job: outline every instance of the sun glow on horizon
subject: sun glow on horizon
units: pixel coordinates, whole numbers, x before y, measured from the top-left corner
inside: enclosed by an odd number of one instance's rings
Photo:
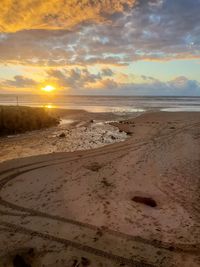
[[[43,106],[45,107],[44,108],[48,109],[52,109],[56,107],[52,104],[47,104]]]
[[[48,93],[50,93],[56,90],[56,88],[55,87],[50,85],[46,85],[46,86],[42,88],[42,91],[44,91]]]

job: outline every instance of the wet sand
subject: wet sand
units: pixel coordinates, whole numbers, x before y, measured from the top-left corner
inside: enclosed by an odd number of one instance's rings
[[[95,149],[70,153],[57,153],[7,161],[0,165],[0,259],[0,266],[13,266],[11,263],[17,254],[32,267],[49,266],[67,267],[84,266],[168,266],[195,267],[200,266],[200,207],[199,202],[200,178],[200,113],[172,113],[158,112],[145,114],[130,120],[111,123],[114,127],[118,127],[120,133],[126,132],[130,136],[126,140]]]
[[[127,137],[126,132],[119,132],[119,129],[108,124],[104,122],[92,122],[78,121],[76,122],[64,120],[62,124],[58,126],[51,128],[46,129],[17,135],[18,136],[9,136],[6,138],[0,138],[0,162],[16,158],[22,158],[30,156],[40,155],[52,153],[63,152],[71,152],[79,150],[84,150],[96,148],[110,144],[116,142],[124,141]]]
[[[53,116],[61,118],[61,122],[60,125],[53,127],[16,135],[10,135],[6,137],[0,137],[0,162],[12,159],[53,153],[62,152],[71,152],[79,150],[86,150],[96,148],[117,142],[124,141],[127,137],[126,133],[113,126],[108,123],[110,121],[116,121],[131,117],[136,117],[140,113],[124,114],[119,115],[111,113],[93,113],[82,110],[51,109],[47,111]]]

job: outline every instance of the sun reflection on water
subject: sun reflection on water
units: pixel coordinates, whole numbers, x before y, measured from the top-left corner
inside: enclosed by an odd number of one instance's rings
[[[56,106],[52,104],[48,104],[44,105],[44,108],[49,109],[57,108],[56,107]]]

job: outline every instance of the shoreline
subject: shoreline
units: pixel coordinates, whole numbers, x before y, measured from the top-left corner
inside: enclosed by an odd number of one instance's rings
[[[33,131],[29,131],[25,133],[0,137],[0,162],[2,162],[17,158],[21,158],[59,152],[72,152],[78,150],[84,150],[93,149],[110,144],[123,141],[127,138],[127,134],[111,124],[126,118],[139,116],[136,114],[118,115],[110,113],[91,113],[81,110],[72,110],[54,109],[48,111],[51,117],[60,117],[60,124],[53,127]]]
[[[117,115],[112,113],[94,113],[83,110],[55,109],[50,109],[49,112],[52,117],[60,117],[60,125],[33,131],[28,131],[24,133],[12,135],[2,136],[0,138],[0,163],[17,158],[22,158],[62,152],[71,152],[94,149],[118,142],[122,142],[131,137],[134,133],[134,124],[130,129],[129,121],[136,120],[142,116],[146,116],[154,114],[169,114],[172,112],[164,111],[153,111],[138,113],[130,113],[121,115]],[[190,114],[191,118],[200,113],[200,112],[185,112],[174,112],[174,114]]]

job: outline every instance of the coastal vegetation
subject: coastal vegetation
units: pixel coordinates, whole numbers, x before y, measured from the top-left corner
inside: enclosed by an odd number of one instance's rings
[[[36,130],[53,126],[59,124],[59,119],[56,117],[51,115],[46,109],[42,108],[36,108],[21,106],[0,106],[0,134],[1,136],[11,134],[23,133],[27,131],[29,131]]]

